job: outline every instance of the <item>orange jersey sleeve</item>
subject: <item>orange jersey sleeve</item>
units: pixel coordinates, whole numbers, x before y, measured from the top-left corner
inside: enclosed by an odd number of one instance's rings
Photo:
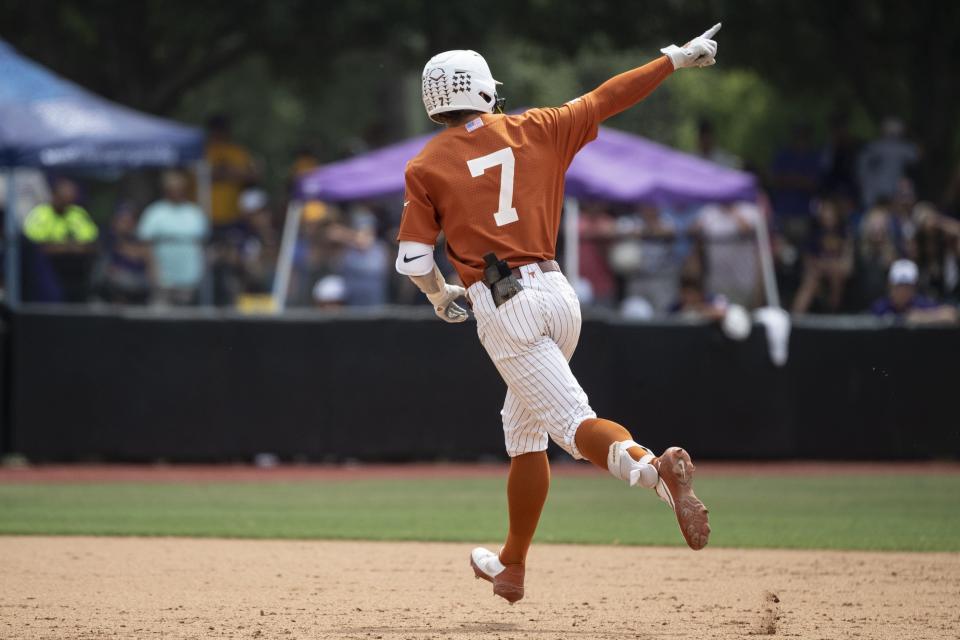
[[[665,55],[647,64],[620,74],[610,79],[583,97],[593,103],[598,121],[603,121],[625,110],[643,100],[665,79],[674,71],[673,63]]]
[[[599,123],[625,110],[643,100],[665,79],[674,71],[673,64],[665,55],[642,66],[620,74],[605,82],[593,91],[560,107],[531,110],[530,114],[546,128],[556,144],[556,150],[564,160],[564,166],[568,166],[578,151],[597,136]]]
[[[405,186],[404,207],[398,237],[398,241],[410,241],[433,245],[439,235],[441,228],[437,212],[431,200],[421,179],[412,164],[408,164],[405,174]]]

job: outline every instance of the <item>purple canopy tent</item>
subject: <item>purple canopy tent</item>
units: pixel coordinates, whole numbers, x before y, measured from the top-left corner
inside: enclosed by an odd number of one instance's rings
[[[567,173],[567,195],[578,198],[593,198],[619,202],[652,202],[660,204],[713,201],[752,200],[756,194],[756,180],[751,174],[722,167],[692,155],[675,150],[632,134],[601,127],[597,139],[580,150]],[[404,191],[404,165],[418,153],[434,134],[414,138],[345,160],[320,167],[303,177],[298,185],[301,198],[336,202],[399,195]]]
[[[757,194],[756,178],[752,174],[723,167],[689,154],[650,141],[637,135],[601,127],[597,138],[578,153],[566,175],[567,202],[565,216],[565,271],[574,281],[578,276],[578,199],[597,199],[624,203],[647,202],[661,205],[754,200]],[[416,155],[436,133],[414,138],[345,160],[320,167],[301,178],[297,187],[300,200],[314,199],[337,202],[401,195],[404,189],[404,171],[406,163]],[[292,208],[289,216],[274,291],[275,306],[283,309],[289,269],[284,267],[292,260],[292,245],[299,222],[299,209]],[[768,302],[778,307],[778,297],[774,281],[765,224],[757,229]]]

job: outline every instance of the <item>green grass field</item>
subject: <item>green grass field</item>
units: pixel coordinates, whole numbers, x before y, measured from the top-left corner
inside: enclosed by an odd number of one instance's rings
[[[335,538],[385,540],[497,541],[506,530],[504,478],[451,479],[447,478],[280,483],[178,484],[0,484],[0,534],[62,534],[286,538]],[[960,551],[960,475],[771,477],[721,476],[701,479],[697,492],[710,507],[714,546],[893,550]],[[672,513],[651,492],[630,490],[607,477],[555,477],[537,538],[541,542],[682,545]]]

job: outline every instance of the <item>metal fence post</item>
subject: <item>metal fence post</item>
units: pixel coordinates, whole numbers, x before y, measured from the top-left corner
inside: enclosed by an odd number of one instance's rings
[[[276,268],[272,294],[273,300],[273,305],[275,312],[281,312],[285,309],[294,257],[294,251],[298,234],[303,204],[292,199],[288,206]]]
[[[564,271],[571,284],[576,288],[579,282],[579,200],[568,196],[565,200],[564,215]]]

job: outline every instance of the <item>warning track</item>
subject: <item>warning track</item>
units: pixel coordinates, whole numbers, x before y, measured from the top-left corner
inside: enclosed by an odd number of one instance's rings
[[[94,465],[36,465],[17,467],[0,467],[0,483],[62,483],[161,482],[247,482],[344,481],[364,479],[506,477],[507,464],[450,463],[428,464],[412,464],[290,465],[262,468],[249,465],[128,465],[116,464]],[[775,475],[782,476],[900,474],[907,475],[960,474],[960,463],[950,462],[865,463],[825,462],[703,462],[697,464],[699,478],[714,475]],[[554,476],[588,476],[605,473],[587,464],[564,461],[551,465]]]

